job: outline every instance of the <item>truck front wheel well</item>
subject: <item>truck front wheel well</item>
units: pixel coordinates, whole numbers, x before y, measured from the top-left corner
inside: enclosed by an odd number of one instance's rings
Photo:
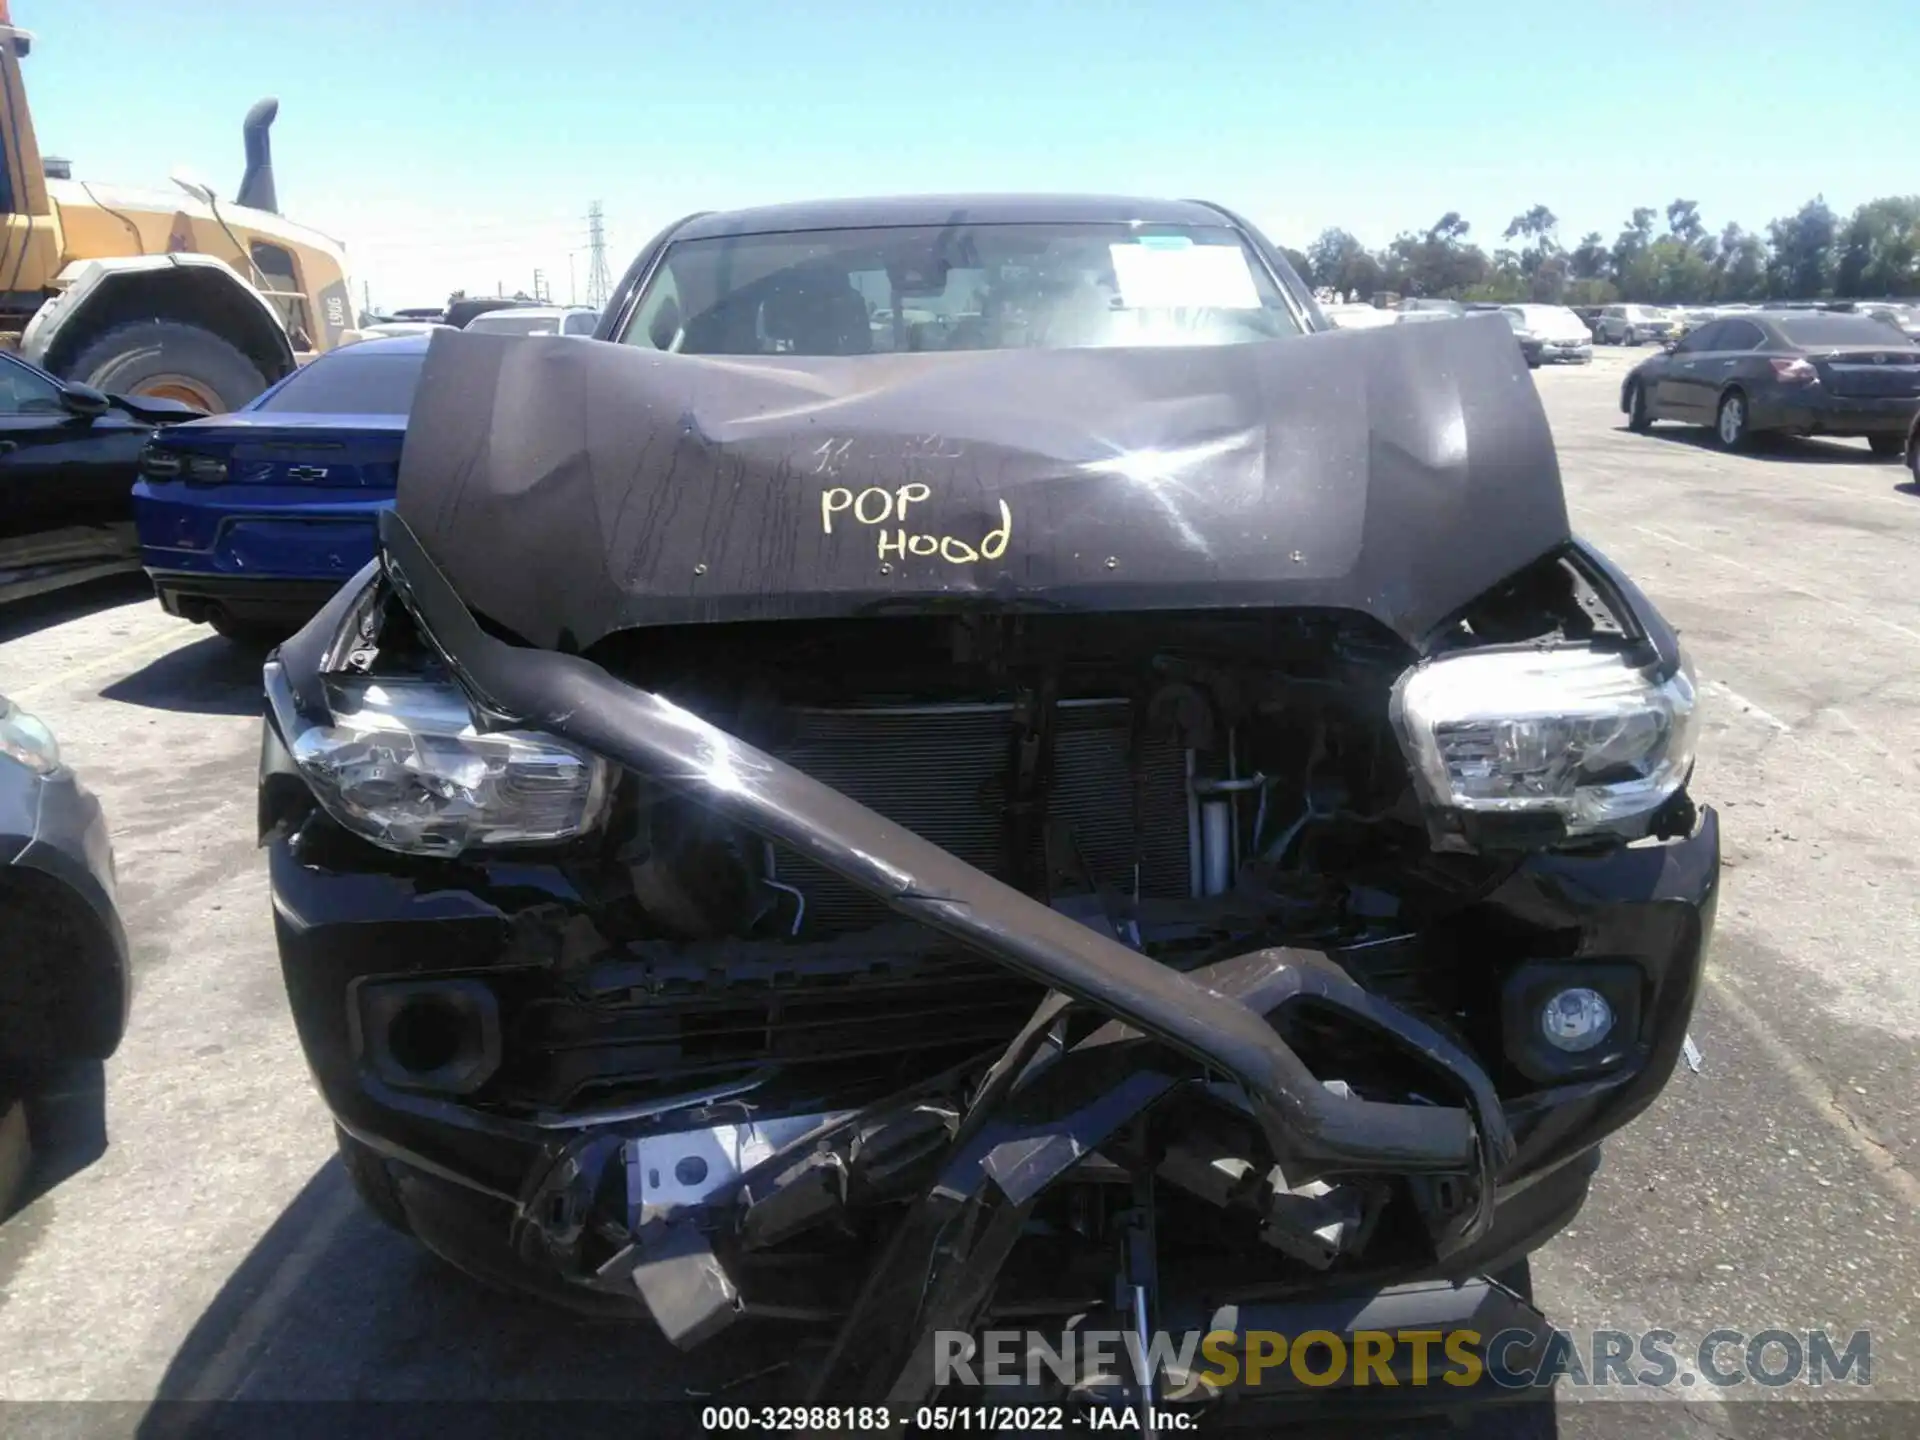
[[[210,265],[169,265],[111,275],[62,321],[42,363],[55,374],[66,376],[72,363],[98,338],[122,326],[139,322],[169,322],[196,327],[224,341],[245,356],[270,385],[292,371],[296,363],[287,337],[257,295],[227,269]]]

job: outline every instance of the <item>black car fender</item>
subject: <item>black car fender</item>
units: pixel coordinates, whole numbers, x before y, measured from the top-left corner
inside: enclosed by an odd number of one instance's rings
[[[98,800],[65,769],[44,777],[10,761],[0,761],[0,915],[0,1011],[0,1057],[34,1062],[108,1058],[118,1047],[127,1025],[132,995],[127,936],[117,909],[112,857]],[[24,988],[18,1004],[6,1004],[16,977]]]

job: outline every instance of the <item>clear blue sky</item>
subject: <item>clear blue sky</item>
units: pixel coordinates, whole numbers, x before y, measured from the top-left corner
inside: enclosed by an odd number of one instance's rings
[[[1206,196],[1240,208],[1282,243],[1302,248],[1325,226],[1342,225],[1372,245],[1459,208],[1484,244],[1534,202],[1559,215],[1563,244],[1594,228],[1613,239],[1633,205],[1697,199],[1705,223],[1758,226],[1820,192],[1840,211],[1878,194],[1919,192],[1920,2],[1860,0],[1847,4],[1657,0],[1318,4],[1000,0],[934,5],[892,0],[711,0],[672,4],[588,0],[11,0],[15,22],[38,36],[25,72],[44,151],[72,158],[76,177],[161,187],[183,165],[231,196],[242,166],[238,121],[254,98],[280,96],[275,165],[285,212],[344,239],[377,304],[437,303],[452,288],[524,287],[542,265],[558,300],[567,298],[569,256],[584,290],[586,205],[604,201],[614,275],[658,226],[689,210],[819,195],[978,189],[1071,189]]]

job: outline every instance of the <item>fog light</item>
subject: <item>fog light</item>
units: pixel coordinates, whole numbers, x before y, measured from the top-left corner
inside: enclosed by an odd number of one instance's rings
[[[1549,1044],[1564,1052],[1579,1053],[1587,1051],[1602,1043],[1612,1030],[1614,1019],[1612,1008],[1598,991],[1584,987],[1575,987],[1557,992],[1548,999],[1541,1012],[1540,1021],[1542,1031]]]

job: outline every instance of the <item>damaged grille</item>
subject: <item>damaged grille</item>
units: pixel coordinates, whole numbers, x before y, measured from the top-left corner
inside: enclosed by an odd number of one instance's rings
[[[1014,704],[976,703],[913,707],[817,708],[790,711],[794,728],[780,758],[985,871],[1011,883],[1009,763],[1018,730]],[[1063,700],[1055,712],[1051,774],[1044,787],[1046,818],[1070,839],[1095,883],[1129,897],[1136,890],[1146,899],[1186,895],[1189,863],[1183,751],[1172,740],[1134,734],[1132,706],[1125,700]],[[868,928],[889,918],[882,904],[798,855],[783,851],[778,856],[779,879],[806,896],[803,936],[821,936]],[[1027,867],[1040,866],[1043,826],[1035,825],[1024,858]]]
[[[1003,1044],[1030,1013],[1041,991],[990,961],[948,953],[916,955],[881,945],[853,955],[795,954],[777,961],[714,950],[651,959],[645,946],[634,960],[605,962],[586,978],[577,998],[539,1000],[524,1007],[516,1017],[506,1091],[521,1103],[573,1108],[611,1101],[643,1101],[734,1078],[773,1063],[803,1086],[832,1085],[835,1080],[907,1080]]]

